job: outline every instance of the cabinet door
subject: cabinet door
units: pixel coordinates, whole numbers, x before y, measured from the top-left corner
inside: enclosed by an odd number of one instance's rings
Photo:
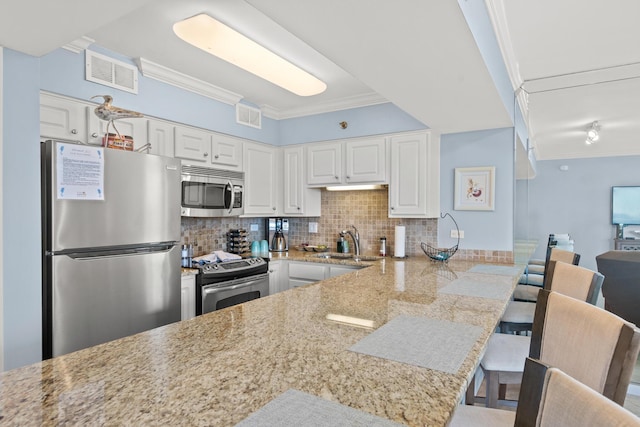
[[[345,142],[345,184],[376,183],[376,184],[387,183],[386,152],[386,140],[383,136],[382,138],[376,138],[348,141]]]
[[[305,170],[304,153],[304,147],[300,146],[283,148],[283,209],[282,207],[283,214],[291,216],[321,216],[321,189],[317,188],[308,188],[304,183]]]
[[[245,175],[244,210],[244,215],[272,215],[276,213],[276,196],[277,190],[276,167],[277,148],[257,144],[245,143],[244,158],[246,169]]]
[[[212,164],[222,169],[235,170],[241,171],[243,167],[243,144],[242,140],[225,135],[213,133],[211,139],[211,150],[212,154],[211,159]]]
[[[172,124],[161,121],[151,119],[148,120],[147,139],[150,145],[150,153],[170,157],[174,157],[174,127]]]
[[[195,275],[183,275],[181,278],[181,320],[186,320],[195,317]]]
[[[391,168],[389,192],[389,217],[401,217],[430,218],[439,216],[439,138],[432,140],[430,133],[412,133],[414,134],[399,135],[391,137]]]
[[[360,269],[362,267],[348,266],[342,266],[330,265],[329,268],[328,278],[330,278],[338,276],[355,271]]]
[[[307,147],[307,184],[312,186],[333,185],[342,183],[342,142],[331,142],[327,143],[315,144]]]
[[[134,141],[134,150],[141,147],[147,143],[146,129],[147,131],[146,119],[142,118],[130,118],[128,119],[119,119],[114,121],[117,131],[123,136],[127,135],[132,137]],[[104,136],[106,135],[108,122],[97,117],[94,112],[95,107],[91,106],[86,106],[85,111],[88,125],[87,134],[87,139],[90,144],[102,145]],[[117,134],[113,124],[109,124],[108,131],[110,133]]]
[[[299,215],[304,213],[304,195],[303,154],[303,147],[298,146],[294,147],[287,147],[283,151],[284,192],[283,213],[287,215]]]
[[[175,157],[191,160],[208,164],[210,163],[211,151],[211,134],[205,131],[193,128],[179,126],[174,127]]]
[[[48,94],[42,93],[40,96],[40,135],[45,138],[70,140],[83,142],[87,142],[86,131],[85,104]]]
[[[281,275],[281,261],[269,261],[269,294],[272,295],[279,292],[283,291],[281,284],[280,273]]]

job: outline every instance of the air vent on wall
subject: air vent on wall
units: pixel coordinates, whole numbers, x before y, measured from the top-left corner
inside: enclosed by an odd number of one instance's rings
[[[242,104],[238,103],[236,106],[236,119],[237,123],[248,126],[256,128],[261,129],[261,110]]]
[[[85,49],[85,58],[86,70],[85,79],[89,81],[118,89],[137,94],[138,92],[138,69],[134,66]]]

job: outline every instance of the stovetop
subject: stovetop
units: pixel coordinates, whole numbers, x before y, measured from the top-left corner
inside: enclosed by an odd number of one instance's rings
[[[210,275],[225,274],[231,272],[240,272],[244,270],[248,272],[254,270],[259,270],[266,267],[267,263],[263,258],[258,257],[256,258],[248,258],[236,260],[225,261],[194,266],[199,270],[200,275]]]

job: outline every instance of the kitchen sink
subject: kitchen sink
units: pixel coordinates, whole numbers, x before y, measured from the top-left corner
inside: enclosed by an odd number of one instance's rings
[[[375,261],[381,259],[380,257],[376,256],[359,256],[357,260],[355,259],[353,254],[329,253],[322,253],[314,256],[318,258],[329,259],[345,260],[364,261]]]

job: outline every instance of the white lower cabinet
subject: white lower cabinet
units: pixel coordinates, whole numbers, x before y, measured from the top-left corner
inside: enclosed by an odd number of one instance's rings
[[[439,177],[440,173],[439,160],[440,139],[438,135],[427,132],[416,132],[412,133],[395,135],[391,137],[391,170],[388,194],[389,200],[389,217],[406,218],[437,218],[440,214],[439,197]]]
[[[291,289],[320,281],[358,270],[363,267],[327,264],[301,261],[279,261],[285,265],[281,264],[279,282],[281,284],[280,291]]]
[[[272,295],[279,292],[283,291],[281,276],[282,271],[281,267],[284,261],[277,260],[275,261],[269,260],[269,294]]]
[[[188,275],[181,275],[181,320],[185,320],[190,319],[195,317],[196,308],[195,305],[195,276],[193,273]]]

